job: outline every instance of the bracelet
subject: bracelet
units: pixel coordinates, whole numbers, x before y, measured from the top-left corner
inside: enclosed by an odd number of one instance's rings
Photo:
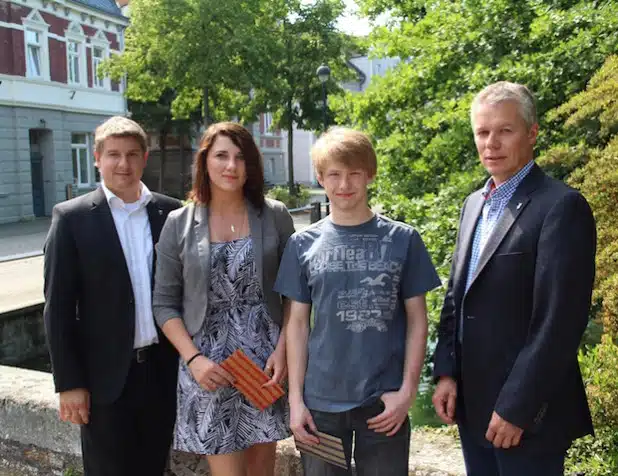
[[[199,352],[194,355],[186,362],[186,366],[188,367],[192,362],[195,359],[200,356],[202,356],[201,352]]]

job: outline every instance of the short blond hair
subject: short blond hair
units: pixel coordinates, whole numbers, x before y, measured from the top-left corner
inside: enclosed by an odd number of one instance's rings
[[[148,149],[147,145],[148,139],[147,135],[141,126],[136,122],[124,116],[113,116],[100,125],[95,129],[94,148],[97,153],[101,153],[106,139],[110,137],[132,137],[136,139],[145,154]]]
[[[365,133],[349,128],[336,126],[329,128],[327,132],[323,134],[313,146],[311,152],[311,156],[314,167],[318,175],[322,175],[328,166],[333,163],[341,164],[349,168],[361,168],[367,171],[370,176],[374,176],[377,172],[377,159],[376,154],[370,139]]]

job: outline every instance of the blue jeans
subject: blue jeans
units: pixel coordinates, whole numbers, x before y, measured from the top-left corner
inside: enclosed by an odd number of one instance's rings
[[[564,476],[564,462],[566,454],[566,450],[545,453],[531,454],[522,452],[517,449],[498,449],[483,446],[467,432],[465,426],[459,425],[459,431],[465,463],[467,476]]]
[[[331,413],[311,410],[312,417],[319,431],[333,435],[342,439],[346,459],[349,469],[352,455],[352,442],[354,437],[354,456],[357,476],[407,476],[410,438],[410,423],[407,417],[399,431],[394,435],[389,437],[384,434],[368,429],[366,420],[382,412],[384,408],[382,401],[378,399],[375,403],[340,413]],[[305,476],[351,476],[353,471],[343,469],[323,461],[310,455],[301,454],[302,462]]]

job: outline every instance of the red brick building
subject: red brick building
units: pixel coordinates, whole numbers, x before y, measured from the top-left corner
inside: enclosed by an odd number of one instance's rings
[[[20,220],[36,216],[49,215],[54,204],[66,198],[67,185],[75,184],[78,188],[91,189],[99,181],[92,158],[92,130],[109,116],[126,113],[126,102],[122,93],[122,86],[96,74],[99,64],[110,55],[123,50],[123,33],[128,21],[113,0],[0,0],[0,223]]]

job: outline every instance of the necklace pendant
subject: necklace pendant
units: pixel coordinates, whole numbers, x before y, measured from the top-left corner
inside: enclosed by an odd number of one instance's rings
[[[231,225],[231,229],[232,233],[235,233],[235,226],[233,225]]]

